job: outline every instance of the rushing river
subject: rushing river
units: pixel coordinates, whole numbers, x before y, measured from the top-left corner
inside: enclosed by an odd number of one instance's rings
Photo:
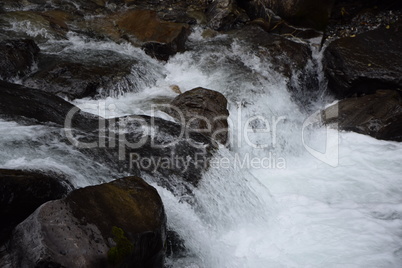
[[[237,41],[227,44],[224,34],[207,40],[201,37],[201,30],[196,30],[189,38],[189,51],[172,57],[167,63],[158,62],[131,45],[92,40],[70,33],[67,40],[54,40],[42,32],[22,25],[14,25],[13,31],[24,31],[29,36],[43,35],[47,41],[40,44],[42,53],[61,54],[81,60],[89,60],[105,55],[118,58],[132,58],[140,61],[138,69],[132,69],[132,92],[124,93],[124,83],[112,89],[105,88],[106,96],[98,100],[86,99],[73,100],[74,104],[86,111],[109,117],[131,114],[153,114],[151,104],[166,103],[177,95],[169,87],[177,84],[183,92],[199,86],[219,91],[229,100],[230,147],[220,149],[215,155],[211,167],[194,193],[197,206],[182,202],[169,191],[153,183],[164,201],[168,219],[168,226],[183,238],[187,252],[182,256],[166,260],[173,267],[212,268],[231,267],[402,267],[402,143],[383,141],[359,134],[344,132],[314,124],[305,124],[307,118],[314,118],[314,112],[334,101],[326,92],[320,64],[321,54],[313,48],[314,60],[309,71],[317,73],[320,88],[308,94],[289,93],[287,78],[275,71],[271,63],[257,57],[248,49],[247,43]],[[0,121],[0,166],[7,168],[32,168],[55,169],[67,174],[74,185],[80,187],[101,183],[125,175],[107,169],[99,163],[88,159],[72,146],[60,142],[60,129],[44,126],[23,126],[13,122]],[[310,99],[307,107],[295,102],[299,98]],[[156,111],[156,116],[172,119],[161,111]],[[253,131],[249,128],[253,122],[257,125]],[[269,131],[255,131],[269,127]]]

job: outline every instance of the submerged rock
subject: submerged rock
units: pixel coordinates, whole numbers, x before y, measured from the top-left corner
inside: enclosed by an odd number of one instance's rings
[[[221,143],[226,145],[228,138],[228,124],[227,119],[229,115],[227,108],[227,100],[221,93],[211,90],[199,87],[185,92],[176,97],[171,103],[171,107],[168,112],[180,122],[184,126],[190,130],[202,133]]]
[[[0,78],[7,80],[18,77],[22,77],[30,72],[37,58],[40,49],[33,40],[24,39],[22,40],[10,40],[0,41]]]
[[[389,28],[383,27],[351,37],[341,38],[330,43],[324,54],[325,73],[328,79],[328,88],[337,96],[342,98],[356,94],[368,94],[373,93],[378,89],[388,88],[391,89],[402,88],[402,41],[402,22],[389,25]]]
[[[39,208],[23,222],[17,226],[11,239],[8,258],[15,267],[141,267],[163,267],[165,253],[166,229],[166,217],[161,199],[155,189],[138,177],[128,177],[105,184],[78,189],[70,193],[65,199],[48,202]]]
[[[357,132],[358,133],[369,135],[378,139],[402,141],[402,95],[400,91],[390,90],[379,90],[374,94],[366,95],[361,97],[347,98],[339,101],[336,105],[328,107],[327,109],[322,112],[323,121],[327,124],[338,123],[339,128],[344,130]]]
[[[184,240],[181,238],[177,232],[168,229],[167,231],[166,250],[166,256],[172,259],[183,257],[188,253],[186,249]]]
[[[14,170],[0,169],[0,218],[2,219],[0,222],[0,244],[2,244],[8,237],[15,226],[21,222],[36,210],[39,206],[48,201],[63,198],[68,192],[72,190],[72,187],[62,175],[52,172],[21,170]]]

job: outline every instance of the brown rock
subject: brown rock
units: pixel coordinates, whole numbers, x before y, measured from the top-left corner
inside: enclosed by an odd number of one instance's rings
[[[154,11],[144,10],[133,10],[119,15],[116,24],[123,35],[133,36],[143,43],[143,47],[146,53],[156,58],[163,60],[167,60],[172,55],[178,52],[181,52],[185,50],[185,42],[189,33],[189,26],[186,24],[163,21],[159,19]]]
[[[126,12],[114,13],[110,15],[106,15],[88,20],[79,22],[77,25],[90,33],[108,37],[117,42],[125,41],[129,41],[135,45],[142,47],[147,54],[161,60],[168,60],[168,58],[178,52],[183,52],[185,49],[185,43],[190,32],[188,24],[166,21],[159,19],[156,11],[148,10],[131,10]]]
[[[172,116],[179,120],[181,124],[186,126],[188,129],[203,133],[205,135],[209,136],[214,140],[226,145],[228,138],[228,125],[227,118],[229,115],[227,108],[227,100],[221,93],[211,90],[199,87],[182,94],[176,97],[171,103],[174,108],[170,108],[169,112]]]
[[[27,74],[31,71],[32,66],[36,60],[39,52],[39,48],[33,40],[27,39],[21,40],[8,40],[0,42],[0,78],[7,80],[16,77],[21,77]]]

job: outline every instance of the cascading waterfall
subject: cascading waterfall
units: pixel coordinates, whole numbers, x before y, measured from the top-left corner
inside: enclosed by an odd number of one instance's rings
[[[288,80],[272,68],[271,63],[254,55],[243,41],[228,43],[224,35],[208,39],[201,38],[200,30],[196,30],[190,37],[190,51],[173,56],[167,63],[161,63],[146,56],[144,52],[130,45],[88,39],[70,33],[67,40],[55,40],[42,32],[37,32],[50,40],[41,44],[42,53],[57,53],[70,57],[79,52],[80,60],[90,61],[96,55],[97,63],[102,62],[102,56],[109,58],[129,58],[140,62],[124,83],[114,88],[103,88],[108,98],[75,100],[74,104],[86,111],[109,117],[131,114],[151,114],[151,104],[166,103],[177,95],[169,89],[169,85],[178,85],[183,92],[200,86],[222,92],[229,101],[231,140],[230,148],[221,148],[215,155],[213,161],[218,167],[212,166],[204,175],[198,188],[194,189],[195,204],[182,202],[170,192],[154,183],[165,204],[169,228],[177,232],[183,240],[187,250],[185,255],[167,260],[174,267],[399,267],[402,260],[402,207],[400,203],[402,194],[402,145],[396,142],[382,141],[354,133],[339,132],[339,164],[335,168],[309,154],[305,146],[321,151],[325,150],[327,132],[338,133],[321,125],[303,129],[303,122],[318,108],[330,101],[322,90],[306,108],[294,101],[299,95],[288,91]],[[0,120],[0,144],[3,149],[0,153],[0,165],[5,168],[36,167],[57,169],[69,175],[74,186],[94,185],[123,175],[109,170],[94,161],[90,161],[73,147],[60,142],[58,130],[43,126],[25,126]],[[319,66],[320,54],[316,53],[312,67]],[[318,72],[318,83],[323,87],[322,73]],[[169,116],[160,111],[156,115],[171,120]],[[263,163],[251,164],[253,159],[263,159]],[[28,35],[34,35],[34,29],[29,28]],[[256,131],[268,127],[270,131],[262,132]],[[22,25],[14,25],[15,32]],[[244,135],[245,129],[249,135],[247,140]]]

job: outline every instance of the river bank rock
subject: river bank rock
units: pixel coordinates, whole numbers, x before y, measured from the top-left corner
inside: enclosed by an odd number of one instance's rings
[[[402,87],[402,42],[402,22],[398,22],[387,27],[383,27],[351,37],[341,38],[330,43],[324,53],[324,68],[326,76],[328,80],[328,87],[337,97],[341,98],[351,96],[355,94],[367,94],[374,93],[377,89],[381,89],[385,88],[394,89]]]
[[[0,169],[0,218],[2,219],[0,222],[0,244],[2,244],[8,237],[15,226],[21,222],[36,210],[39,206],[48,201],[63,198],[67,193],[71,191],[72,187],[62,175],[52,172],[48,172],[21,170],[14,170]]]
[[[33,65],[37,59],[40,49],[33,40],[27,39],[20,40],[10,40],[0,41],[0,78],[8,80],[13,78],[22,77],[30,72],[31,72]]]
[[[11,239],[8,258],[15,267],[156,267],[163,267],[165,253],[166,227],[166,217],[161,199],[155,189],[138,177],[127,177],[105,184],[78,189],[72,192],[64,199],[45,203],[23,222],[17,226]]]
[[[168,112],[180,122],[184,126],[191,131],[203,133],[222,144],[226,145],[228,138],[228,124],[227,119],[229,115],[227,108],[227,100],[221,93],[211,90],[199,87],[182,93],[171,102],[171,106]]]
[[[334,0],[317,1],[311,0],[261,0],[240,0],[239,3],[247,12],[251,19],[261,18],[268,19],[272,18],[274,14],[278,15],[295,26],[299,26],[313,28],[319,30],[324,30],[327,24],[328,20]]]
[[[352,131],[374,137],[378,139],[402,141],[402,95],[400,91],[390,90],[377,90],[376,93],[359,97],[347,98],[339,101],[336,105],[328,107],[322,114],[323,120],[326,124],[337,123],[340,129],[348,131]]]

